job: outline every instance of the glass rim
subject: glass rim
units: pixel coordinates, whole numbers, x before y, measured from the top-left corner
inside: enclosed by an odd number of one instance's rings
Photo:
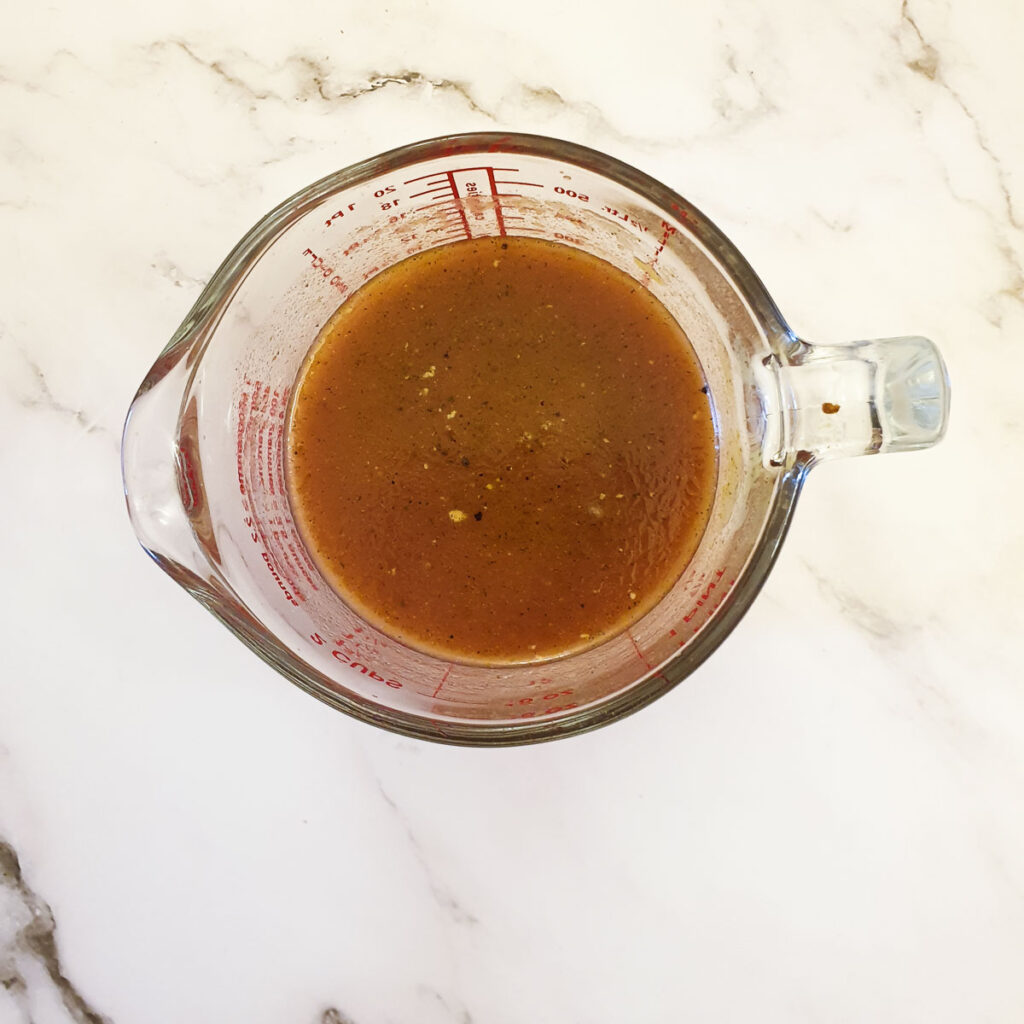
[[[388,708],[348,690],[343,693],[324,683],[322,676],[268,636],[230,587],[223,593],[164,556],[146,550],[162,568],[259,657],[301,689],[358,720],[410,737],[463,746],[509,746],[530,744],[586,732],[625,717],[664,695],[702,664],[734,629],[763,586],[787,531],[811,458],[798,454],[782,465],[760,536],[740,576],[694,644],[620,692],[591,705],[552,719],[457,721]],[[440,136],[400,146],[322,177],[274,207],[247,232],[224,259],[156,361],[139,390],[140,395],[155,383],[172,352],[188,349],[193,373],[224,309],[260,254],[291,224],[330,195],[403,167],[432,159],[476,153],[517,153],[554,159],[597,173],[647,198],[713,255],[758,321],[773,352],[781,357],[799,344],[757,274],[723,232],[689,201],[651,176],[608,154],[568,141],[541,135],[499,132],[472,132]]]

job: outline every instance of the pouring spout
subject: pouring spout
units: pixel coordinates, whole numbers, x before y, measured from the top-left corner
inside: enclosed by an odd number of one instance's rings
[[[210,565],[197,541],[193,527],[196,504],[198,462],[190,457],[186,446],[182,444],[185,399],[190,375],[186,346],[166,350],[151,369],[130,406],[123,430],[121,449],[122,480],[129,517],[140,544],[170,575],[177,577],[178,568],[203,578],[210,574]]]

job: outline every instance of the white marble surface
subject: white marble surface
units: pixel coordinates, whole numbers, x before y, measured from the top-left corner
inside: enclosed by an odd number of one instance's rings
[[[1024,1019],[1024,417],[1024,135],[1021,120],[1023,8],[1009,0],[914,0],[554,4],[415,0],[138,4],[11,1],[0,15],[0,418],[4,584],[0,604],[0,1024],[224,1024],[609,1024],[623,1022],[1018,1022]],[[228,248],[268,208],[314,178],[396,144],[444,132],[498,127],[567,137],[623,157],[675,186],[717,221],[750,259],[799,333],[819,342],[922,332],[941,344],[954,386],[950,435],[935,451],[831,464],[813,472],[776,572],[731,641],[685,684],[639,715],[589,736],[534,748],[476,752],[407,741],[349,721],[280,680],[155,568],[135,544],[119,493],[118,430],[135,387]]]

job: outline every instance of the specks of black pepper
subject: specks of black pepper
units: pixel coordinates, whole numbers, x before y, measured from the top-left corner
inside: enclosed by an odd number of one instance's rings
[[[478,522],[482,520],[482,515],[483,515],[482,511],[477,511],[474,515],[474,519]]]
[[[468,457],[463,456],[460,460],[460,464],[464,467],[468,467],[470,464]]]
[[[701,388],[701,392],[706,395],[709,393],[709,388],[706,384]]]
[[[507,242],[503,242],[502,244],[501,242],[501,248],[504,250],[508,248],[508,246]]]

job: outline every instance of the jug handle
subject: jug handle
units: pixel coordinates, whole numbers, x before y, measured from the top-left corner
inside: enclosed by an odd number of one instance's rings
[[[830,346],[816,345],[797,339],[781,359],[776,354],[765,358],[759,371],[765,392],[770,396],[766,405],[764,459],[766,465],[783,466],[793,457],[807,466],[829,459],[858,455],[923,449],[935,445],[944,435],[948,421],[950,390],[947,371],[936,345],[925,337],[907,336]]]

